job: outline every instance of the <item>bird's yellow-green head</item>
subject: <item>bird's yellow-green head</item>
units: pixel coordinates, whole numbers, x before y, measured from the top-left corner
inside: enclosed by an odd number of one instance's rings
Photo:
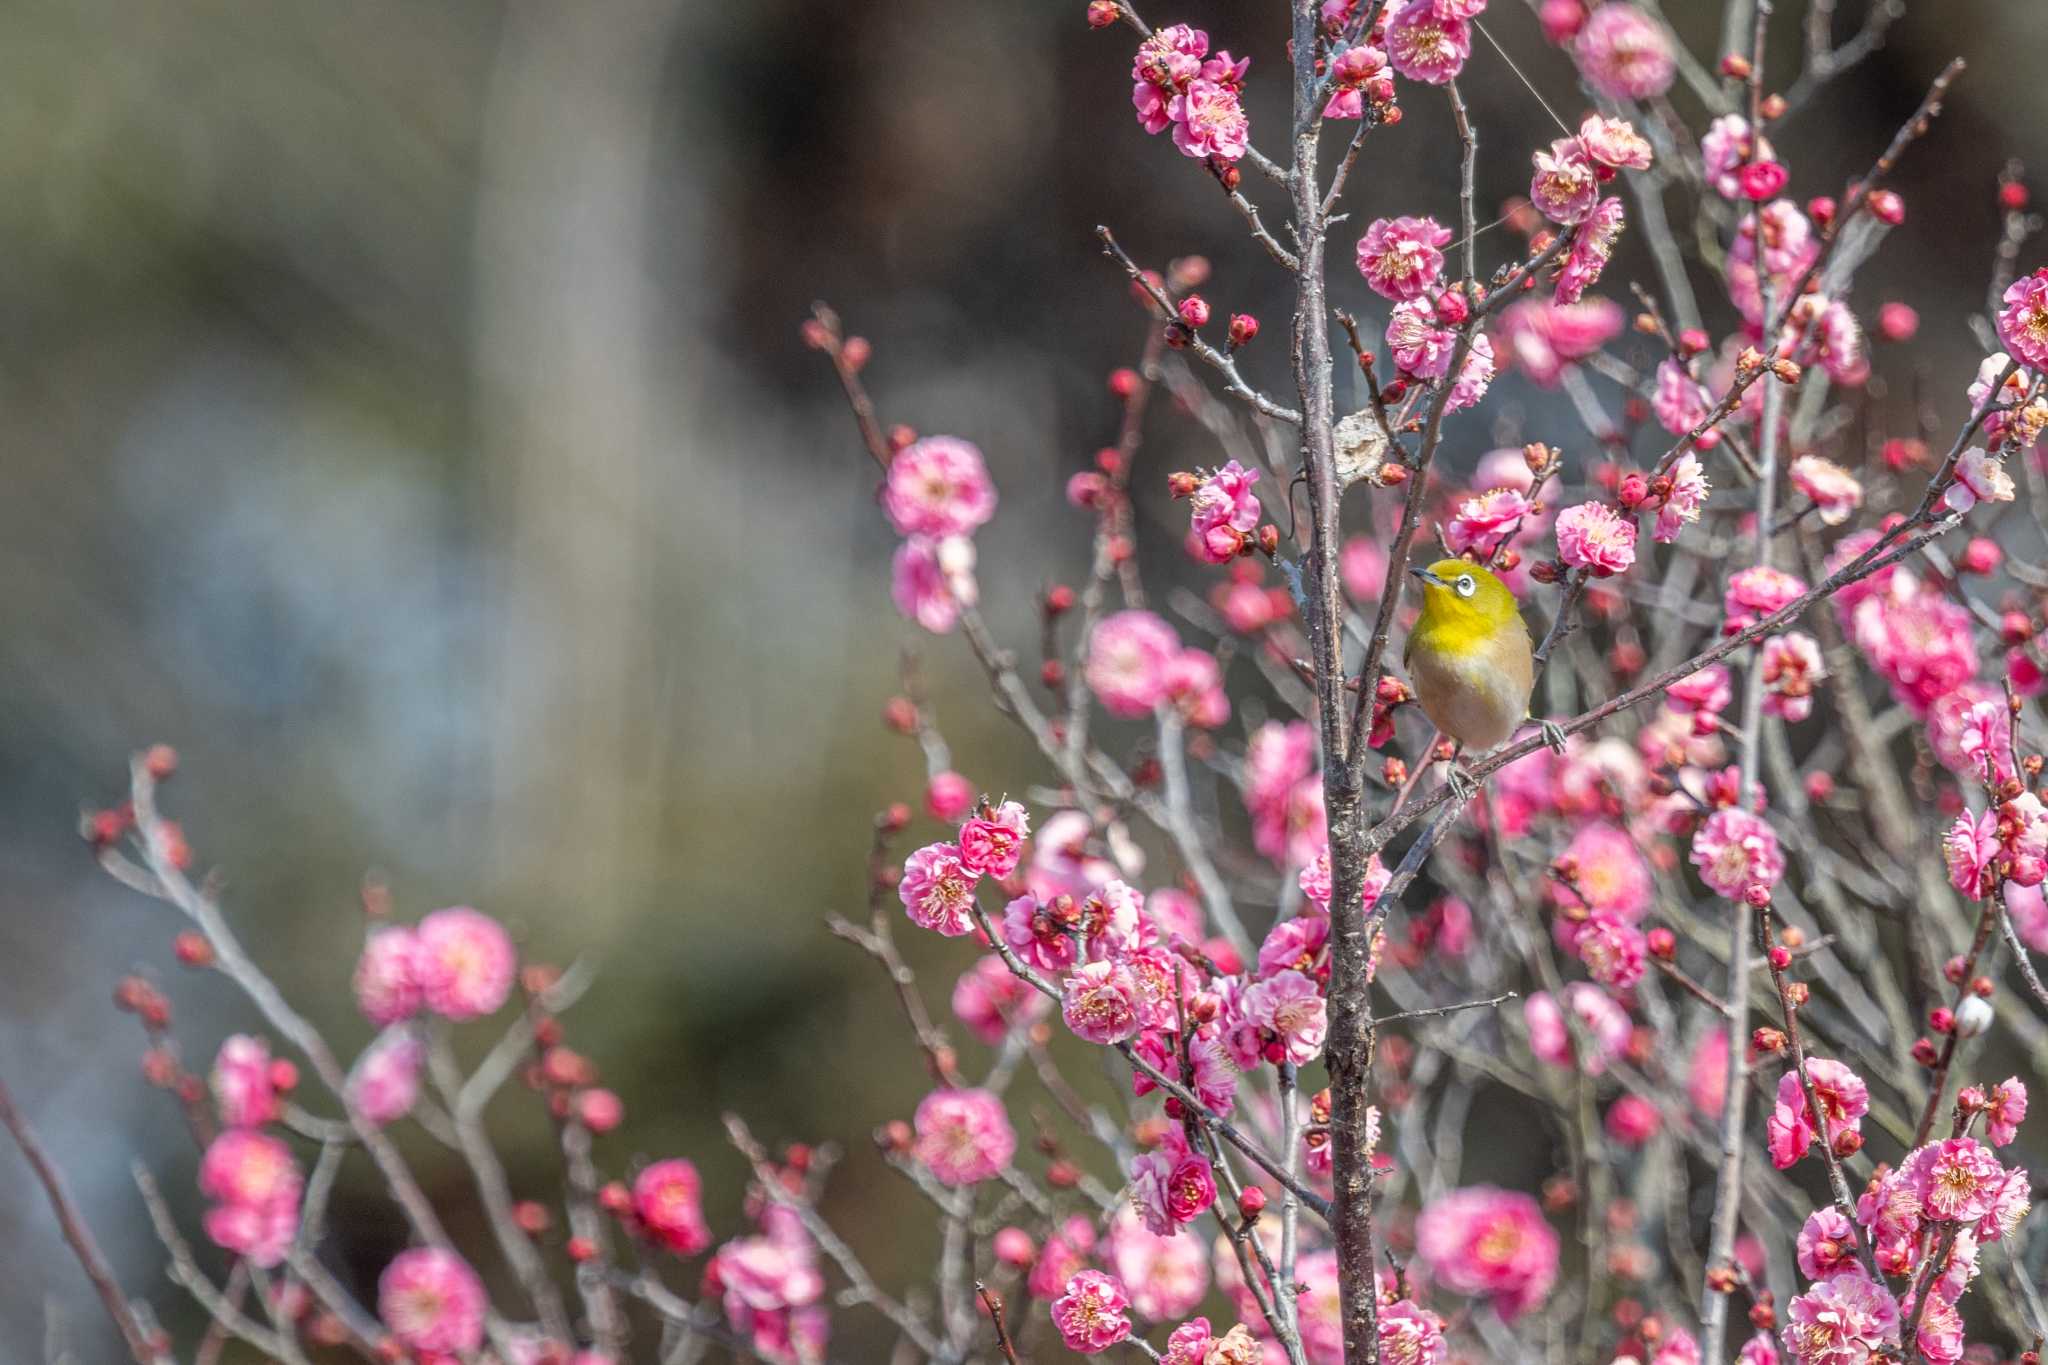
[[[1513,593],[1489,570],[1468,560],[1453,558],[1440,560],[1424,568],[1410,570],[1422,583],[1422,616],[1416,630],[1432,634],[1467,635],[1481,640],[1506,626],[1519,623],[1519,607]]]

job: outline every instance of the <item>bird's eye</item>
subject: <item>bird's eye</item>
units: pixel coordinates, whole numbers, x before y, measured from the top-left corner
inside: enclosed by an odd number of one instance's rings
[[[1476,590],[1475,580],[1469,574],[1460,576],[1455,582],[1455,589],[1460,596],[1470,598]]]

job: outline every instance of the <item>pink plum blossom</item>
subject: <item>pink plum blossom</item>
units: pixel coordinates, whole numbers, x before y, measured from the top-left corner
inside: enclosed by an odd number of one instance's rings
[[[2048,367],[2048,268],[2015,280],[2004,292],[1996,321],[1997,332],[2007,351],[2023,364],[2038,370]]]
[[[2028,1093],[2025,1084],[2015,1075],[1988,1091],[1985,1111],[1988,1140],[1996,1147],[2009,1146],[2016,1138],[2019,1124],[2024,1121],[2027,1113]]]
[[[1675,76],[1675,64],[1668,35],[1660,24],[1631,4],[1610,0],[1593,8],[1572,45],[1581,72],[1598,93],[1615,100],[1640,100],[1656,98],[1670,88]]]
[[[1797,577],[1768,565],[1759,564],[1740,570],[1731,576],[1724,592],[1725,632],[1735,633],[1784,608],[1806,591],[1807,585]]]
[[[1098,1354],[1127,1339],[1132,1329],[1128,1316],[1129,1300],[1123,1285],[1109,1275],[1093,1270],[1081,1270],[1069,1279],[1061,1296],[1053,1301],[1050,1314],[1063,1342],[1069,1350],[1086,1355]]]
[[[1403,302],[1421,297],[1436,284],[1445,262],[1440,248],[1450,242],[1453,234],[1430,217],[1402,217],[1374,219],[1357,246],[1357,266],[1371,289],[1390,301]]]
[[[1798,1269],[1810,1279],[1819,1280],[1856,1265],[1856,1249],[1859,1235],[1850,1219],[1832,1205],[1825,1205],[1807,1218],[1797,1237],[1796,1250]]]
[[[1743,197],[1739,174],[1744,164],[1752,159],[1749,122],[1740,114],[1728,114],[1714,119],[1701,140],[1700,147],[1707,179],[1717,194],[1732,200]],[[1775,153],[1766,140],[1756,149],[1754,160],[1775,161]]]
[[[1652,146],[1627,120],[1605,117],[1595,113],[1586,116],[1580,126],[1579,137],[1589,156],[1600,165],[1615,169],[1648,169],[1652,163]]]
[[[962,825],[958,841],[960,862],[970,871],[998,879],[1011,876],[1020,860],[1025,839],[1029,836],[1029,816],[1023,805],[1014,801],[1006,801],[983,814],[974,815]]]
[[[1572,1036],[1557,1000],[1547,992],[1534,992],[1524,1001],[1524,1018],[1532,1051],[1539,1061],[1562,1067],[1580,1066],[1589,1075],[1601,1075],[1626,1047],[1632,1029],[1627,1013],[1608,993],[1586,982],[1571,982],[1564,989],[1565,1000],[1593,1046],[1591,1055],[1574,1060]]]
[[[245,1035],[232,1035],[222,1043],[211,1071],[210,1084],[220,1122],[227,1128],[256,1128],[277,1120],[282,1109],[271,1079],[271,1058],[268,1046],[262,1040]]]
[[[1403,77],[1432,85],[1444,85],[1458,75],[1471,53],[1472,43],[1470,26],[1464,19],[1440,16],[1435,0],[1406,0],[1386,25],[1385,48],[1390,65]]]
[[[487,1303],[484,1288],[474,1271],[456,1253],[431,1246],[402,1251],[385,1269],[379,1279],[378,1308],[380,1318],[399,1344],[418,1353],[467,1354],[482,1344]]]
[[[1086,682],[1110,714],[1128,719],[1148,715],[1167,695],[1168,669],[1181,652],[1181,644],[1173,628],[1157,615],[1144,610],[1124,610],[1100,620],[1090,638],[1085,669]]]
[[[911,921],[946,937],[960,937],[973,931],[975,927],[972,911],[979,874],[966,866],[959,845],[938,842],[918,850],[906,859],[897,891]]]
[[[1528,195],[1535,208],[1551,221],[1564,225],[1579,224],[1590,215],[1599,198],[1600,181],[1584,143],[1577,137],[1554,140],[1548,149],[1538,150],[1533,157],[1535,171]]]
[[[1109,1045],[1127,1040],[1139,1030],[1140,989],[1128,969],[1119,962],[1097,961],[1084,964],[1063,981],[1062,1014],[1069,1029],[1087,1041]]]
[[[1509,535],[1517,532],[1531,509],[1524,494],[1511,489],[1499,488],[1464,499],[1444,525],[1445,539],[1454,555],[1480,546],[1489,553]]]
[[[408,1018],[420,1008],[421,996],[414,970],[415,948],[414,933],[409,927],[392,925],[375,928],[369,933],[354,973],[353,984],[359,1011],[373,1024],[381,1028]]]
[[[1291,968],[1256,982],[1245,992],[1242,1009],[1246,1021],[1277,1044],[1285,1059],[1298,1066],[1307,1064],[1321,1053],[1327,1026],[1325,1002],[1313,979]]]
[[[1814,687],[1828,675],[1818,641],[1803,632],[1794,631],[1765,639],[1760,651],[1757,664],[1766,690],[1763,705],[1765,711],[1791,722],[1803,721],[1812,711]]]
[[[467,906],[437,910],[422,918],[416,929],[412,969],[426,1009],[445,1018],[458,1021],[480,1018],[496,1012],[509,996],[516,968],[516,954],[508,934],[497,921]]]
[[[348,1102],[369,1122],[380,1127],[394,1122],[410,1113],[418,1097],[426,1053],[425,1044],[410,1028],[395,1026],[381,1034],[360,1056],[348,1079]]]
[[[1445,1340],[1443,1320],[1434,1313],[1405,1298],[1383,1306],[1378,1311],[1379,1360],[1386,1365],[1444,1365],[1449,1359],[1449,1349]]]
[[[1954,511],[1967,513],[1980,502],[2005,502],[2014,500],[2016,492],[2015,480],[2005,471],[2003,459],[1989,453],[1982,447],[1973,446],[1965,450],[1956,462],[1953,481],[1944,493],[1944,503]]]
[[[643,1229],[656,1241],[679,1256],[692,1256],[709,1247],[712,1237],[702,1211],[700,1175],[691,1161],[681,1158],[672,1158],[652,1163],[640,1172],[631,1189],[633,1211]]]
[[[883,509],[900,535],[938,538],[971,534],[993,516],[998,497],[980,451],[971,443],[946,435],[920,438],[897,453],[890,462],[882,495]]]
[[[1193,1235],[1161,1235],[1148,1231],[1136,1210],[1126,1203],[1111,1217],[1101,1253],[1112,1277],[1122,1286],[1133,1314],[1155,1322],[1181,1317],[1201,1304],[1210,1286],[1210,1273],[1202,1239]]]
[[[297,1231],[303,1178],[289,1150],[282,1141],[250,1128],[229,1128],[212,1140],[202,1157],[197,1183],[201,1194],[215,1202],[204,1216],[204,1228],[215,1243],[267,1269],[283,1260]]]
[[[1774,832],[1763,818],[1742,809],[1730,807],[1714,811],[1701,826],[1692,840],[1691,859],[1707,886],[1717,894],[1732,899],[1742,899],[1753,886],[1769,890],[1785,872],[1785,861]]]
[[[1585,502],[1566,509],[1558,514],[1556,529],[1560,557],[1568,567],[1585,569],[1597,577],[1607,577],[1626,570],[1634,563],[1637,531],[1635,523],[1603,503]]]
[[[1415,1223],[1416,1255],[1440,1284],[1456,1294],[1491,1296],[1497,1311],[1510,1320],[1540,1302],[1556,1279],[1560,1242],[1532,1197],[1491,1186],[1475,1186],[1452,1191],[1426,1205]]]
[[[1602,275],[1625,224],[1626,213],[1622,200],[1611,196],[1600,200],[1589,212],[1578,229],[1559,269],[1553,297],[1558,305],[1578,304],[1585,293]]]
[[[939,1089],[924,1097],[914,1115],[915,1157],[942,1185],[961,1186],[993,1178],[1007,1166],[1015,1153],[1016,1139],[1000,1097],[984,1089]]]
[[[1951,1138],[1916,1148],[1901,1165],[1901,1172],[1929,1218],[1939,1221],[1973,1223],[1991,1213],[2007,1173],[1989,1149],[1971,1138]]]
[[[963,537],[950,537],[942,541],[915,534],[898,546],[891,560],[891,599],[901,615],[932,634],[948,634],[956,627],[962,605],[972,605],[978,595],[972,574],[974,547]],[[964,559],[965,573],[949,572],[949,566],[959,570]]]
[[[1186,155],[1200,158],[1215,157],[1232,162],[1243,156],[1248,148],[1249,120],[1242,107],[1238,90],[1235,85],[1197,78],[1169,102],[1168,113],[1173,122],[1173,142]]]
[[[1897,1346],[1900,1321],[1898,1302],[1884,1286],[1868,1278],[1861,1269],[1832,1274],[1789,1302],[1780,1340],[1796,1365],[1869,1365],[1884,1348]]]
[[[955,1016],[981,1041],[991,1046],[1000,1044],[1013,1027],[1034,1022],[1045,1014],[1050,1005],[1044,996],[1015,974],[996,955],[984,956],[958,978],[950,1000]]]
[[[1422,379],[1441,378],[1448,373],[1456,341],[1455,332],[1438,324],[1435,305],[1426,297],[1398,303],[1391,313],[1386,332],[1386,341],[1399,369],[1404,373]]]
[[[1863,492],[1860,481],[1840,465],[1816,455],[1804,455],[1794,459],[1790,469],[1791,482],[1818,507],[1821,521],[1827,525],[1838,525],[1847,520],[1862,504]]]

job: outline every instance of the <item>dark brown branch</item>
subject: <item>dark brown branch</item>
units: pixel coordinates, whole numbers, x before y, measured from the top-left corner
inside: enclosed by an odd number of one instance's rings
[[[26,1116],[18,1109],[4,1082],[0,1082],[0,1124],[5,1126],[39,1181],[65,1238],[138,1365],[158,1365],[171,1359],[168,1351],[145,1330],[120,1287],[87,1222],[69,1192],[66,1182]]]

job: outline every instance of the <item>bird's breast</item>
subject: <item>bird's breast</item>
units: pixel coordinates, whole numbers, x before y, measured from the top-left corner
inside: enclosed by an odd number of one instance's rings
[[[1418,637],[1409,651],[1410,673],[1422,709],[1437,727],[1475,752],[1490,750],[1505,741],[1527,716],[1533,681],[1532,653],[1526,629],[1511,627],[1483,640],[1443,648],[1426,636]]]

